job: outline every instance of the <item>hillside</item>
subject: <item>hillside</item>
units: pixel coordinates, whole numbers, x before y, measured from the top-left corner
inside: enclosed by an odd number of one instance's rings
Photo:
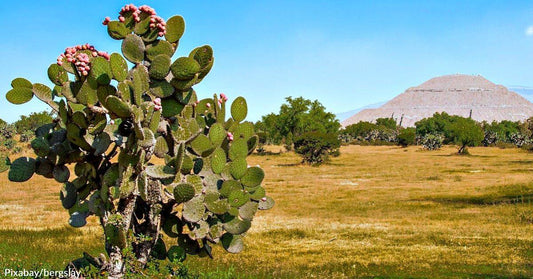
[[[504,120],[521,121],[533,116],[533,104],[523,97],[501,85],[497,85],[481,76],[455,74],[433,78],[416,87],[412,87],[378,108],[362,110],[342,122],[343,127],[361,121],[373,121],[381,117],[394,117],[399,122],[403,114],[402,126],[406,127],[413,126],[416,121],[431,116],[436,112],[444,112],[465,117],[471,116],[475,121],[500,121]]]

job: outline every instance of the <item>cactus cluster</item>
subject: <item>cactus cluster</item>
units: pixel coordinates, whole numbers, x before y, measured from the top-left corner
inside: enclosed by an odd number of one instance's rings
[[[265,174],[259,166],[249,167],[246,158],[257,147],[258,139],[252,123],[244,121],[247,114],[246,100],[240,96],[232,102],[228,116],[226,112],[227,97],[223,94],[200,100],[192,86],[202,81],[214,64],[213,49],[207,45],[195,48],[189,55],[172,60],[185,27],[182,16],[173,16],[165,22],[150,7],[127,5],[121,10],[119,21],[103,20],[111,37],[122,41],[122,53],[107,54],[96,50],[88,44],[67,49],[48,70],[50,81],[54,84],[53,88],[21,78],[13,79],[12,88],[5,97],[12,103],[21,104],[30,100],[34,95],[52,107],[58,114],[58,119],[37,129],[35,139],[30,143],[37,158],[21,157],[9,164],[9,180],[17,182],[27,181],[35,174],[54,179],[64,185],[60,193],[61,205],[70,212],[69,224],[75,227],[85,226],[88,215],[98,216],[106,236],[106,249],[112,264],[105,265],[111,273],[121,273],[121,250],[131,244],[138,259],[143,263],[148,255],[184,260],[186,254],[211,255],[211,245],[219,243],[229,252],[236,253],[243,249],[243,237],[250,227],[252,219],[258,210],[270,209],[274,204],[261,185]],[[159,228],[176,240],[167,251],[159,232]],[[131,240],[140,235],[149,237],[140,242]],[[73,163],[74,174],[67,167]],[[127,61],[134,64],[129,70]]]

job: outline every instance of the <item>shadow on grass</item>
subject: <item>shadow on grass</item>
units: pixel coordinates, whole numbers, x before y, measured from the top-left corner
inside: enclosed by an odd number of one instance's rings
[[[529,184],[516,184],[501,186],[489,187],[486,193],[479,195],[446,195],[430,196],[419,199],[415,199],[415,201],[431,201],[446,204],[460,204],[483,205],[515,204],[533,204],[533,184]]]

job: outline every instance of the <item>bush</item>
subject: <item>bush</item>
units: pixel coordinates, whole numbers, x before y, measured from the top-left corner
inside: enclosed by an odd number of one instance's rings
[[[427,134],[422,138],[421,143],[424,149],[431,150],[436,150],[441,148],[445,137],[439,134]]]
[[[484,134],[481,128],[474,120],[465,118],[459,118],[454,122],[450,125],[449,130],[453,139],[454,143],[459,146],[458,154],[467,154],[467,147],[476,146],[480,144],[484,138]]]
[[[330,153],[337,153],[340,146],[340,141],[336,134],[329,134],[318,132],[308,132],[297,138],[294,143],[295,148],[295,152],[303,156],[302,162],[311,164],[315,165],[319,165],[328,160]]]
[[[397,137],[398,139],[398,144],[403,147],[407,147],[409,145],[413,145],[417,142],[415,141],[416,137],[416,129],[411,127],[409,128],[401,129]]]
[[[24,131],[24,132],[20,134],[20,142],[31,142],[33,139],[35,135],[35,132],[30,130],[28,131]]]

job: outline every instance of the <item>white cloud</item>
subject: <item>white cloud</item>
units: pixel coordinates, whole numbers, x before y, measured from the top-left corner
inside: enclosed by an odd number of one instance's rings
[[[525,31],[526,36],[533,36],[533,25],[532,25],[528,27],[527,28]]]

